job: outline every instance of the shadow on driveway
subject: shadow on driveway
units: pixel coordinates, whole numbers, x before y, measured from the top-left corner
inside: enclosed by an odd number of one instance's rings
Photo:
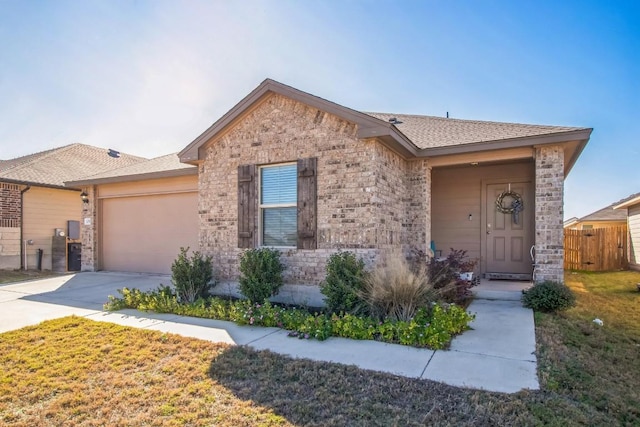
[[[136,288],[144,291],[154,289],[162,284],[169,285],[171,281],[170,275],[160,275],[102,272],[84,272],[74,274],[5,286],[1,290],[6,291],[14,290],[25,295],[21,299],[31,301],[61,305],[92,310],[103,310],[103,304],[107,302],[109,295],[119,296],[118,289],[126,288]]]

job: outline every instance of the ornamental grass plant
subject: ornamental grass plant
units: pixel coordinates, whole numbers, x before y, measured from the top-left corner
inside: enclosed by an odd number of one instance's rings
[[[430,306],[431,303],[436,301],[439,293],[434,287],[424,266],[420,266],[414,271],[405,260],[399,257],[393,257],[388,260],[387,265],[381,265],[377,267],[366,277],[363,289],[359,293],[362,300],[368,305],[371,315],[381,319],[388,318],[401,321],[409,321],[415,316],[418,309]]]

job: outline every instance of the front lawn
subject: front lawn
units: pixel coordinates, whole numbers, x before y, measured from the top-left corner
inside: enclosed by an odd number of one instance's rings
[[[619,423],[629,425],[640,425],[640,293],[635,285],[640,282],[640,272],[576,273],[566,272],[565,277],[567,283],[577,296],[577,306],[567,312],[553,315],[536,313],[536,330],[539,358],[539,376],[542,384],[546,390],[556,392],[571,400],[584,403],[601,414],[611,417]],[[603,327],[594,323],[595,318],[603,321]]]
[[[203,426],[312,425],[640,425],[640,360],[640,295],[634,284],[640,282],[640,273],[623,272],[602,274],[566,274],[568,283],[577,295],[577,307],[560,314],[536,314],[539,368],[542,391],[525,391],[511,395],[463,389],[427,381],[410,379],[361,370],[354,367],[292,359],[266,351],[256,351],[243,347],[230,347],[153,331],[134,329],[72,317],[52,321],[0,335],[0,424],[20,426],[171,425]],[[604,321],[602,328],[591,322],[596,316]]]

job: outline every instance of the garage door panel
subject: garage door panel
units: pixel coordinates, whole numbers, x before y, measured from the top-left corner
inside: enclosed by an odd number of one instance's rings
[[[170,273],[171,264],[178,254],[181,247],[198,248],[198,207],[197,192],[162,195],[154,195],[106,199],[102,200],[101,220],[102,226],[101,238],[102,242],[102,268],[106,270],[160,273]]]

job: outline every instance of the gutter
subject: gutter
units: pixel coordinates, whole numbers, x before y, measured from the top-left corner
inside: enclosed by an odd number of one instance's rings
[[[22,270],[26,269],[26,247],[23,243],[24,223],[24,194],[31,189],[31,185],[27,185],[24,189],[21,190],[20,195],[20,246],[21,250],[20,255],[20,269]]]

